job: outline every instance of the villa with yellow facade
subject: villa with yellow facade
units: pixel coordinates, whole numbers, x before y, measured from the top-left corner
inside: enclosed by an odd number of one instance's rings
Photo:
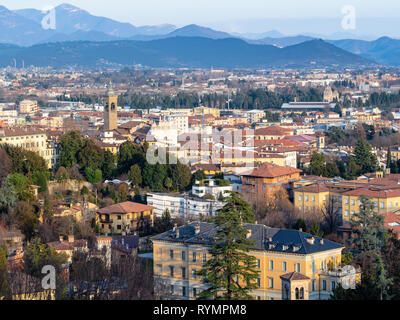
[[[112,205],[98,210],[96,220],[103,234],[115,234],[124,235],[133,233],[153,226],[154,220],[154,207],[130,201]]]
[[[341,255],[344,247],[340,244],[296,230],[277,229],[258,224],[245,224],[244,226],[248,231],[248,238],[256,243],[248,254],[255,256],[260,275],[257,281],[258,288],[251,293],[255,299],[264,300],[320,300],[329,299],[332,292],[339,283],[355,284],[360,279],[360,275],[354,268],[353,272],[345,272],[341,265]],[[211,258],[209,251],[212,245],[217,232],[215,224],[202,222],[193,222],[191,223],[152,237],[154,262],[154,273],[156,278],[166,284],[171,299],[196,299],[199,293],[208,287],[197,273],[205,262]]]

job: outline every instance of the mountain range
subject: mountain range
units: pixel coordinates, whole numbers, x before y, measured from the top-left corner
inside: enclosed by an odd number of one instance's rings
[[[111,50],[117,43],[126,48],[137,48],[135,61],[148,61],[144,57],[145,50],[153,50],[149,55],[155,58],[154,65],[187,65],[190,60],[197,66],[206,65],[214,59],[208,58],[190,59],[186,56],[168,49],[174,44],[183,44],[183,50],[187,53],[192,50],[186,46],[193,45],[203,54],[206,50],[215,51],[211,44],[215,45],[221,52],[228,53],[236,57],[231,60],[231,66],[245,67],[250,65],[259,66],[267,66],[266,59],[271,59],[270,65],[308,65],[315,60],[317,64],[339,65],[346,63],[350,65],[358,65],[367,64],[372,61],[380,64],[400,66],[400,40],[385,37],[372,41],[367,41],[354,39],[336,40],[328,40],[323,44],[311,35],[286,36],[275,30],[254,34],[231,34],[192,24],[179,28],[170,24],[166,24],[155,26],[135,26],[129,23],[123,23],[108,18],[95,16],[84,10],[68,4],[62,4],[55,7],[56,17],[56,30],[44,30],[40,23],[47,13],[34,9],[8,10],[5,6],[0,6],[0,43],[17,45],[14,50],[24,57],[25,48],[39,50],[47,46],[57,51],[57,46],[64,47],[59,43],[85,41],[83,45],[90,52],[95,45],[100,46],[105,50]],[[235,61],[241,55],[237,51],[242,49],[250,55],[241,57],[247,60],[253,59],[253,63]],[[287,53],[307,47],[310,55],[306,58],[300,51],[293,57]],[[8,57],[10,50],[14,46],[6,46],[6,52],[0,52],[0,57]],[[194,38],[209,47],[202,48],[194,44]],[[272,47],[280,50],[280,57],[271,56],[273,51]],[[220,66],[224,65],[223,61],[214,60],[214,66]],[[113,59],[108,60],[113,63],[118,63],[121,57]],[[235,49],[229,46],[235,42],[239,47]],[[204,38],[210,40],[230,40],[224,41],[207,42]],[[159,45],[165,45],[165,54]],[[2,60],[1,64],[8,64],[8,60]],[[33,62],[41,59],[32,57]],[[26,57],[25,62],[30,61],[30,57]],[[256,54],[264,55],[257,58]],[[315,46],[314,51],[309,48]],[[74,53],[80,57],[79,52]],[[178,40],[174,38],[183,38]]]
[[[282,67],[293,68],[297,67],[308,68],[334,66],[359,66],[374,65],[372,61],[346,51],[321,40],[314,40],[283,48],[270,45],[262,45],[250,44],[240,39],[213,39],[201,37],[176,37],[170,38],[146,41],[123,40],[119,41],[97,42],[82,41],[78,42],[64,42],[40,44],[29,47],[21,47],[13,45],[0,45],[0,68],[12,64],[13,60],[24,61],[25,65],[61,67],[72,66],[92,67],[113,66],[124,66],[138,64],[154,67],[179,67],[206,68],[216,67],[223,68],[261,68]]]

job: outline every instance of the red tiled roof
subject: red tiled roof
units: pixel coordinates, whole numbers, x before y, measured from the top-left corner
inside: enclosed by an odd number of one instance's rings
[[[103,208],[98,211],[101,214],[122,213],[142,212],[145,211],[155,209],[155,207],[138,203],[127,201],[129,202],[125,202],[117,204],[116,204]]]
[[[248,176],[261,177],[270,178],[282,176],[289,175],[302,172],[301,170],[291,167],[285,166],[280,166],[268,163],[266,163],[261,166],[247,173],[241,175],[244,176]]]
[[[321,192],[328,192],[329,190],[329,189],[325,184],[321,183],[317,183],[309,185],[308,185],[295,189],[295,191],[304,192],[318,193]]]
[[[400,197],[400,189],[386,189],[370,187],[362,187],[364,188],[360,188],[353,190],[348,191],[343,193],[343,195],[348,196],[361,196],[379,198],[383,198]]]
[[[289,133],[294,131],[293,130],[280,127],[276,126],[271,126],[269,127],[256,129],[255,131],[255,135],[274,135],[285,136]]]

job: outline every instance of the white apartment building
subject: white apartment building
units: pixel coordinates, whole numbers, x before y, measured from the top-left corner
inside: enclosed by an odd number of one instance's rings
[[[168,209],[172,218],[182,217],[180,218],[191,218],[189,217],[198,218],[201,214],[203,217],[210,216],[215,216],[217,211],[223,207],[224,203],[216,200],[209,200],[198,198],[190,197],[184,194],[156,193],[147,193],[147,204],[151,206],[155,207],[154,214],[159,217]]]
[[[232,185],[224,186],[219,186],[217,182],[215,180],[211,179],[210,180],[198,181],[192,186],[192,194],[199,197],[203,197],[205,195],[210,195],[214,196],[215,199],[219,199],[220,195],[224,196],[228,195],[230,191],[233,191]]]

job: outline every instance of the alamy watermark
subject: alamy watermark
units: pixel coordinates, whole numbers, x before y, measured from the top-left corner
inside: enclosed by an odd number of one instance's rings
[[[355,30],[356,28],[356,8],[352,5],[347,5],[342,7],[342,13],[343,17],[341,23],[342,28],[345,30]]]
[[[46,30],[55,30],[56,28],[56,12],[55,8],[50,6],[47,6],[42,9],[42,13],[46,15],[42,18],[41,24],[42,28]]]
[[[47,290],[55,290],[56,288],[56,270],[54,266],[50,265],[47,265],[43,267],[41,272],[45,275],[42,279],[41,286],[42,284],[42,289]]]

